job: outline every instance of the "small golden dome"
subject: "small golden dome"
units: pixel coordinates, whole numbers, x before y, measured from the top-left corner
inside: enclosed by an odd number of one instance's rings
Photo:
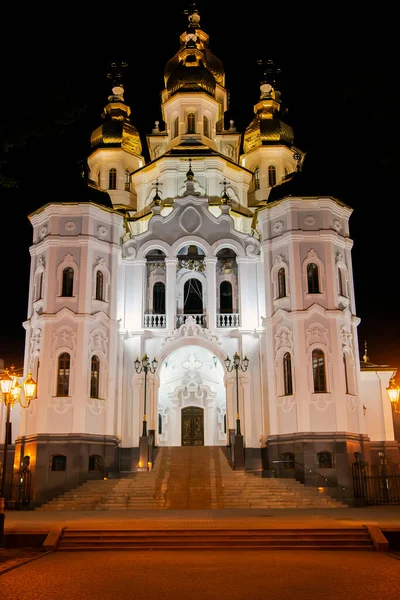
[[[114,147],[120,147],[131,154],[140,155],[142,150],[142,146],[139,134],[137,130],[130,121],[130,107],[124,103],[123,92],[123,87],[120,85],[113,88],[113,93],[109,98],[110,102],[105,108],[102,116],[104,120],[103,124],[94,130],[91,136],[90,141],[93,148],[109,146]]]

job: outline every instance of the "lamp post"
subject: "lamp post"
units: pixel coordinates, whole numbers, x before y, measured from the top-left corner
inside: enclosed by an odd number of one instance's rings
[[[389,382],[389,384],[387,388],[386,388],[388,393],[391,404],[393,408],[396,413],[400,413],[400,403],[399,401],[400,387],[395,383],[394,374],[393,374]]]
[[[228,373],[235,369],[236,377],[236,397],[237,403],[236,426],[236,435],[241,435],[240,417],[239,406],[239,394],[238,373],[239,369],[245,372],[248,368],[249,360],[246,356],[241,360],[238,353],[236,352],[233,358],[233,363],[228,355],[224,362]]]
[[[151,364],[146,353],[140,361],[138,357],[134,363],[135,368],[137,375],[144,371],[144,406],[143,423],[142,436],[147,437],[147,427],[146,404],[147,380],[147,376],[148,372],[153,374],[156,372],[158,361],[154,358]]]
[[[28,373],[28,376],[24,383],[25,400],[26,405],[21,398],[20,394],[22,387],[18,382],[18,377],[14,370],[14,366],[11,366],[11,373],[7,368],[0,377],[0,389],[2,396],[0,400],[6,407],[6,419],[2,469],[1,478],[0,501],[0,548],[4,546],[4,522],[5,516],[4,512],[5,504],[7,455],[8,446],[12,441],[12,425],[10,419],[10,411],[18,401],[22,408],[28,408],[35,395],[36,387],[36,383],[32,378],[31,373]]]

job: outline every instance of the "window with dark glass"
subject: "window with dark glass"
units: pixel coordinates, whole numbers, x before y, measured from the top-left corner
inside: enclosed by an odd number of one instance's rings
[[[66,456],[62,455],[55,455],[51,457],[51,470],[54,471],[66,471],[66,466],[67,460]]]
[[[65,297],[73,297],[73,293],[74,271],[72,267],[68,267],[63,270],[62,277],[62,296]]]
[[[341,269],[339,267],[338,269],[338,279],[339,295],[343,296],[345,295],[344,293],[343,278],[343,274]]]
[[[174,138],[178,137],[179,133],[179,117],[177,116],[174,121]]]
[[[278,270],[278,298],[282,298],[286,297],[286,281],[285,268],[283,267]]]
[[[255,190],[259,190],[260,188],[260,171],[258,167],[257,167],[254,172],[254,182]]]
[[[160,282],[155,282],[153,289],[153,314],[165,314],[165,287],[164,283]]]
[[[99,398],[99,375],[100,361],[97,355],[93,355],[91,359],[91,368],[90,391],[90,398]]]
[[[228,415],[224,414],[224,433],[228,432],[227,431],[227,416]]]
[[[130,191],[130,174],[129,170],[125,170],[125,191]]]
[[[204,136],[206,137],[210,137],[209,132],[209,121],[207,116],[204,116],[203,119],[203,128]]]
[[[88,469],[90,472],[97,471],[102,472],[103,470],[103,459],[101,456],[97,455],[90,455],[89,458],[89,462]]]
[[[317,453],[318,465],[319,468],[332,468],[334,467],[333,460],[333,455],[331,452],[325,451]]]
[[[326,393],[327,389],[326,388],[325,358],[323,351],[318,349],[317,350],[313,350],[312,355],[313,382],[314,384],[314,393]]]
[[[162,433],[162,416],[159,412],[158,417],[158,434],[161,435]]]
[[[185,282],[184,287],[184,314],[203,314],[203,300],[202,283],[198,279],[192,278]]]
[[[220,285],[220,313],[233,313],[233,303],[232,288],[232,284],[228,281],[222,281]]]
[[[285,452],[287,453],[283,453],[283,460],[285,461],[283,464],[284,469],[294,469],[295,465],[294,460],[294,454],[290,452]]]
[[[104,275],[102,271],[98,270],[96,274],[96,292],[95,296],[96,300],[104,300]]]
[[[109,189],[111,190],[115,190],[117,186],[117,171],[115,168],[111,168],[109,171]]]
[[[276,183],[276,169],[274,166],[270,165],[268,168],[268,183],[270,187],[273,187]]]
[[[67,353],[63,353],[59,356],[58,363],[57,386],[57,396],[68,396],[69,390],[70,368],[70,355]]]
[[[348,379],[347,364],[346,355],[347,354],[343,353],[343,364],[344,368],[345,384],[345,391],[347,395],[349,392]]]
[[[187,133],[192,134],[190,133],[195,133],[195,114],[193,113],[189,113],[187,116]]]
[[[318,266],[314,263],[309,263],[307,266],[307,279],[308,293],[319,293],[319,277]]]
[[[291,356],[288,352],[283,355],[283,364],[284,386],[284,395],[293,395],[292,374]]]
[[[43,298],[43,272],[40,272],[38,277],[37,286],[37,295],[36,299],[38,300]]]

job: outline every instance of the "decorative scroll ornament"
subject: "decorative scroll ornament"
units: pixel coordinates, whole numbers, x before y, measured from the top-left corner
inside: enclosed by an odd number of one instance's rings
[[[275,351],[277,352],[281,347],[293,349],[293,344],[292,331],[288,327],[284,326],[279,329],[275,335]]]
[[[333,226],[335,230],[339,231],[341,228],[341,223],[339,219],[334,219],[333,222]]]
[[[214,343],[221,344],[218,337],[212,334],[211,334],[209,330],[196,323],[196,320],[193,316],[189,315],[186,319],[184,323],[177,329],[174,332],[171,336],[165,338],[164,344],[174,341],[182,337],[192,337],[203,338]]]
[[[347,347],[352,349],[353,347],[353,336],[351,332],[345,324],[341,328],[341,339],[342,347]]]
[[[89,347],[89,354],[98,351],[102,352],[105,355],[107,355],[108,338],[105,332],[99,329],[96,329],[91,332],[90,336]]]
[[[316,220],[314,216],[310,215],[309,215],[305,217],[304,222],[306,225],[311,226],[315,224]]]
[[[106,236],[108,232],[107,228],[103,225],[99,225],[97,230],[100,237],[104,237]]]
[[[76,229],[76,223],[73,221],[67,221],[64,226],[65,230],[70,231],[72,231]]]
[[[326,346],[328,345],[328,329],[321,324],[314,322],[310,326],[306,331],[307,339],[307,345],[310,346],[313,344],[322,344]]]
[[[53,334],[53,353],[60,348],[68,348],[74,352],[76,345],[76,333],[71,327],[66,325],[61,325]]]
[[[278,233],[282,231],[284,227],[284,222],[280,220],[275,223],[273,227],[274,232]]]

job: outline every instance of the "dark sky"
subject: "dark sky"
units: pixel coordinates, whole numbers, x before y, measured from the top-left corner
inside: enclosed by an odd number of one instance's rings
[[[288,108],[287,119],[294,129],[295,145],[307,153],[304,168],[314,175],[318,194],[334,194],[355,210],[350,219],[350,236],[354,240],[353,263],[361,356],[365,339],[372,362],[400,366],[400,323],[397,301],[399,217],[397,182],[400,163],[396,34],[384,2],[373,11],[349,9],[349,3],[322,3],[309,6],[263,3],[262,8],[253,3],[236,7],[225,2],[198,1],[202,27],[210,36],[210,50],[223,61],[231,105],[227,116],[242,133],[253,117],[253,105],[258,101],[261,76],[257,61],[273,59],[282,71],[279,81],[283,104]],[[26,215],[57,195],[57,191],[78,176],[77,163],[88,155],[90,132],[101,123],[101,114],[110,92],[109,63],[122,60],[128,63],[124,81],[126,102],[132,107],[132,123],[139,129],[144,143],[156,120],[161,120],[160,104],[164,67],[179,47],[179,36],[186,28],[187,18],[182,12],[190,2],[151,3],[136,5],[85,9],[84,5],[58,5],[55,13],[36,5],[24,9],[9,7],[3,11],[3,49],[0,108],[2,234],[0,238],[3,272],[8,271],[8,284],[2,285],[1,302],[0,357],[21,367],[23,361],[24,331],[22,324],[26,317],[32,228]]]

